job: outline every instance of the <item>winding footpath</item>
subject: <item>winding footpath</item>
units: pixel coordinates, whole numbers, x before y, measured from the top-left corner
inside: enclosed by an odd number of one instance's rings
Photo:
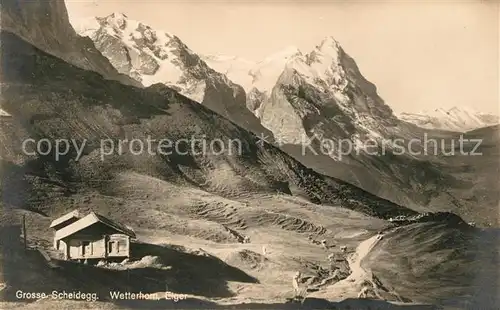
[[[364,269],[361,265],[362,261],[379,241],[378,234],[361,242],[356,249],[356,250],[347,260],[352,273],[346,278],[330,286],[324,291],[311,294],[310,297],[323,297],[329,299],[334,299],[357,298],[359,293],[361,290],[364,282],[368,280],[371,284],[372,275],[371,272]]]
[[[370,252],[373,248],[379,241],[378,236],[376,235],[360,243],[356,249],[355,253],[347,259],[351,270],[351,274],[346,278],[336,283],[329,288],[335,290],[341,290],[346,288],[355,289],[355,296],[361,290],[357,287],[367,280],[371,280],[371,272],[364,269],[361,265],[363,260]]]

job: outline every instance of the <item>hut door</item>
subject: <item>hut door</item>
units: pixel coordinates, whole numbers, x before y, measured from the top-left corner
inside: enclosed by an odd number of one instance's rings
[[[83,241],[82,244],[82,256],[90,255],[91,253],[90,242],[88,241]]]

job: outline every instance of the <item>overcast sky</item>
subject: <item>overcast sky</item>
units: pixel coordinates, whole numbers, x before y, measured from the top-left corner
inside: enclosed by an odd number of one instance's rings
[[[130,18],[144,22],[157,30],[161,29],[177,35],[194,51],[201,54],[214,54],[235,55],[254,60],[259,60],[288,46],[296,46],[303,52],[308,52],[325,37],[331,35],[339,41],[346,52],[354,58],[364,76],[377,85],[380,94],[395,111],[417,112],[424,109],[447,108],[454,106],[467,106],[481,111],[498,113],[499,107],[499,1],[488,1],[424,1],[296,1],[156,1],[66,0],[70,17],[104,16],[114,12],[122,12]]]

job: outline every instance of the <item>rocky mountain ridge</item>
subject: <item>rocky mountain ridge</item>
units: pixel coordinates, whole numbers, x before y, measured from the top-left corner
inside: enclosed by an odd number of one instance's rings
[[[136,21],[121,13],[116,12],[104,17],[94,17],[70,21],[80,35],[90,38],[102,54],[109,59],[112,64],[120,73],[128,75],[147,86],[159,83],[166,85],[176,90],[183,95],[206,106],[212,110],[258,135],[264,135],[272,137],[271,133],[261,125],[257,118],[246,108],[246,95],[244,89],[230,80],[224,75],[210,68],[197,54],[192,51],[176,36],[167,32],[156,30],[141,22]]]

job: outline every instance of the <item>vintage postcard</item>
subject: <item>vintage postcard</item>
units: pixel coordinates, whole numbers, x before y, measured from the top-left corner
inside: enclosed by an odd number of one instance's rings
[[[500,163],[499,73],[500,1],[404,1],[316,1],[27,0],[1,0],[0,137],[0,309],[480,309],[500,309],[499,261]]]

